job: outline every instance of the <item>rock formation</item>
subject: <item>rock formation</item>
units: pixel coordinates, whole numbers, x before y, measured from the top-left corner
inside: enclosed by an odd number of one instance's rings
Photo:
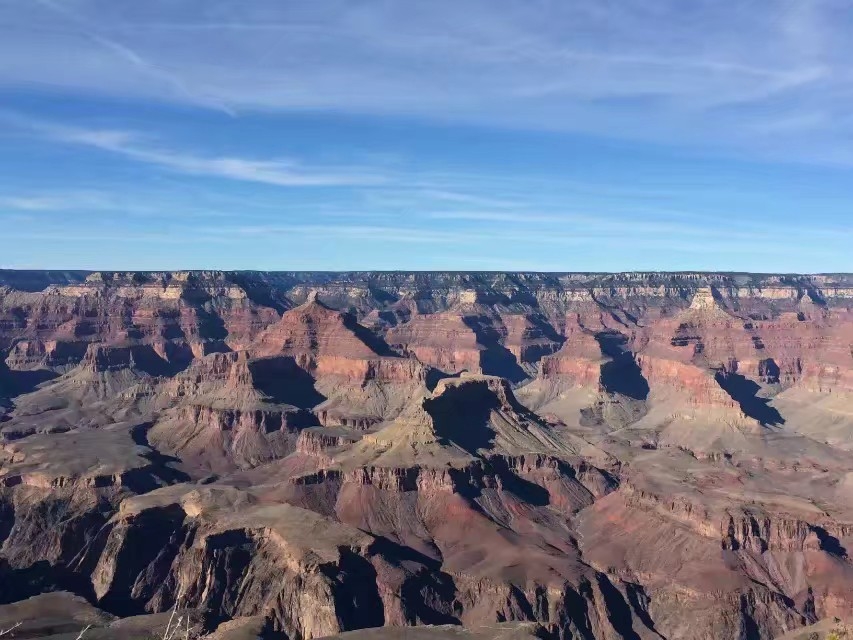
[[[378,638],[406,625],[417,638],[696,639],[773,638],[824,620],[853,616],[853,457],[853,275],[787,276],[738,274],[260,273],[198,272],[154,273],[0,272],[0,630],[21,620],[22,637],[77,633],[89,623],[94,637],[159,636],[173,608],[212,638]]]

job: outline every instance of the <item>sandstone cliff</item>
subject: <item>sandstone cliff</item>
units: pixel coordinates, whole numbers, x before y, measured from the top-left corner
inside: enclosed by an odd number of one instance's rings
[[[591,640],[772,638],[819,620],[853,614],[853,567],[847,550],[853,539],[853,278],[847,275],[428,273],[0,273],[0,617],[44,603],[69,625],[89,620],[105,638],[125,625],[154,624],[176,604],[213,637],[317,638],[372,627],[433,625],[419,633],[437,637],[541,637]]]

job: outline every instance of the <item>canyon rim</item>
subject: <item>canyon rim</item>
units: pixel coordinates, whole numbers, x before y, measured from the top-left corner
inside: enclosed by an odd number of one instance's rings
[[[95,637],[127,637],[128,629],[160,630],[175,607],[197,628],[221,638],[414,637],[718,640],[722,638],[767,639],[853,613],[853,565],[847,551],[853,531],[853,277],[718,273],[278,272],[76,272],[2,271],[0,283],[0,627],[29,615],[24,638],[76,632],[88,623]]]

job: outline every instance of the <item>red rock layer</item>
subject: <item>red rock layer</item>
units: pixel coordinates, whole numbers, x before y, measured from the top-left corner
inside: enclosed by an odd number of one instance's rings
[[[426,315],[413,316],[407,323],[391,328],[386,335],[386,340],[392,347],[415,357],[420,361],[448,373],[457,373],[461,371],[481,372],[481,352],[483,348],[478,342],[476,333],[466,322],[460,313],[451,311]]]
[[[570,380],[573,385],[583,387],[598,388],[600,382],[601,366],[606,360],[601,351],[601,347],[593,334],[575,324],[566,326],[566,339],[561,349],[552,355],[543,358],[541,366],[541,376],[547,379],[561,378]]]
[[[262,328],[275,321],[277,315],[273,309],[253,303],[239,286],[192,274],[92,274],[84,283],[52,287],[41,293],[29,293],[7,290],[0,297],[0,324],[4,329],[2,339],[10,342],[21,339],[29,343],[12,354],[10,366],[56,368],[73,362],[75,354],[83,355],[77,344],[89,342],[153,344],[162,357],[190,359],[216,350],[245,347]]]
[[[256,356],[285,355],[307,358],[321,356],[349,358],[370,358],[379,355],[357,333],[359,327],[352,317],[323,305],[314,298],[302,305],[283,314],[280,321],[263,332],[252,346],[251,350]]]

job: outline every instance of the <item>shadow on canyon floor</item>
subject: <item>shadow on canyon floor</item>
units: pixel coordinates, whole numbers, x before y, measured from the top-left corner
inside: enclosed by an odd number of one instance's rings
[[[769,405],[768,399],[757,396],[761,388],[758,384],[740,374],[717,372],[714,379],[727,394],[739,404],[741,409],[745,415],[756,420],[764,426],[778,426],[785,422],[778,410]]]

